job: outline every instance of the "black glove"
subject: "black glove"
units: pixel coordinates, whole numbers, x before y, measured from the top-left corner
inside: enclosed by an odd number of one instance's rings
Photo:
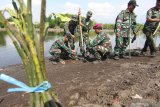
[[[131,42],[132,43],[135,41],[137,36],[135,32],[134,35],[134,36]]]
[[[82,55],[83,57],[85,53],[85,51],[84,47],[80,47],[80,51]]]
[[[134,36],[131,42],[132,43],[136,40],[136,36]]]
[[[93,48],[89,46],[88,47],[87,45],[86,50],[91,50]]]

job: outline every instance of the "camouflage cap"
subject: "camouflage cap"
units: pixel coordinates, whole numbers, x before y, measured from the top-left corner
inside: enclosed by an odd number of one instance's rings
[[[92,16],[92,12],[90,11],[89,11],[86,13],[88,14],[86,15],[91,17]]]
[[[130,0],[128,3],[128,5],[138,6],[136,0]]]
[[[78,21],[78,16],[76,15],[72,15],[71,20],[76,21]]]

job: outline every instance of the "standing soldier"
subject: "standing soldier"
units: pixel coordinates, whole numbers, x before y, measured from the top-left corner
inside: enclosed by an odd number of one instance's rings
[[[144,46],[144,47],[141,52],[141,53],[143,56],[145,51],[146,52],[149,45],[150,50],[150,54],[153,58],[155,56],[156,50],[156,49],[153,37],[154,35],[152,34],[156,33],[155,31],[157,28],[160,22],[160,0],[157,0],[156,5],[156,6],[152,8],[147,11],[147,16],[146,23],[144,25],[143,32],[146,36],[146,40]]]
[[[65,34],[68,38],[68,42],[67,45],[69,48],[70,46],[73,51],[75,48],[75,44],[74,46],[75,40],[74,40],[76,28],[78,24],[78,19],[77,15],[73,15],[70,21],[65,23],[64,30],[64,36]]]
[[[66,36],[65,35],[62,39],[58,40],[55,41],[52,45],[49,51],[49,53],[53,56],[52,59],[53,61],[62,62],[60,63],[64,64],[66,63],[62,60],[64,59],[72,59],[75,55],[76,52],[70,48],[68,47],[67,46],[65,43],[68,42],[68,37]]]
[[[125,58],[124,53],[125,55],[125,50],[129,44],[130,43],[129,32],[130,34],[130,29],[132,29],[134,35],[136,35],[135,31],[136,23],[136,16],[134,12],[133,12],[136,6],[138,6],[135,0],[130,0],[128,4],[128,6],[126,10],[122,10],[119,14],[116,19],[115,26],[116,40],[116,44],[114,48],[115,54],[115,55],[114,59],[118,60],[120,58]]]
[[[87,48],[88,48],[90,54],[91,53],[93,56],[94,54],[94,59],[96,59],[98,63],[103,57],[104,57],[112,51],[112,46],[110,40],[110,39],[106,33],[106,31],[105,33],[102,29],[102,24],[97,24],[92,28],[94,29],[96,34],[97,34],[96,38],[89,44]]]
[[[82,19],[82,25],[81,23],[82,27],[83,39],[84,44],[85,42],[86,47],[88,47],[89,43],[89,32],[92,26],[92,22],[90,18],[92,17],[92,12],[90,11],[88,11],[86,15],[86,18]],[[80,45],[82,45],[81,42],[83,41],[80,40],[79,44],[81,48],[84,48]],[[84,54],[83,51],[84,53],[84,49],[81,49],[82,52],[83,50],[82,54]]]

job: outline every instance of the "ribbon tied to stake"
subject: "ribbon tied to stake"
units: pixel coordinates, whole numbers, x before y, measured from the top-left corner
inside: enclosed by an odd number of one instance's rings
[[[38,93],[47,91],[50,87],[51,89],[51,85],[48,81],[44,81],[39,85],[35,87],[30,87],[25,84],[24,83],[13,78],[9,76],[4,74],[0,74],[0,80],[2,80],[8,83],[18,86],[18,88],[10,88],[6,91],[9,92],[21,92],[34,93]]]

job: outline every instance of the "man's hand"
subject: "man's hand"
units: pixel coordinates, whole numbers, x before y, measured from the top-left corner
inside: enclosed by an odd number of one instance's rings
[[[81,53],[84,53],[85,51],[84,47],[81,47],[80,50]]]
[[[121,47],[122,47],[122,41],[120,37],[118,37],[120,36],[116,37],[116,43],[118,43],[118,46]]]
[[[76,60],[77,59],[76,50],[72,50],[72,54],[70,56],[71,59]]]
[[[70,36],[73,38],[75,38],[75,36],[73,35]]]
[[[135,32],[134,33],[133,31],[134,36],[131,41],[132,44],[136,39],[137,35]]]
[[[79,24],[80,26],[84,26],[84,25],[81,21]]]
[[[75,55],[76,54],[76,50],[72,50],[72,54]]]

